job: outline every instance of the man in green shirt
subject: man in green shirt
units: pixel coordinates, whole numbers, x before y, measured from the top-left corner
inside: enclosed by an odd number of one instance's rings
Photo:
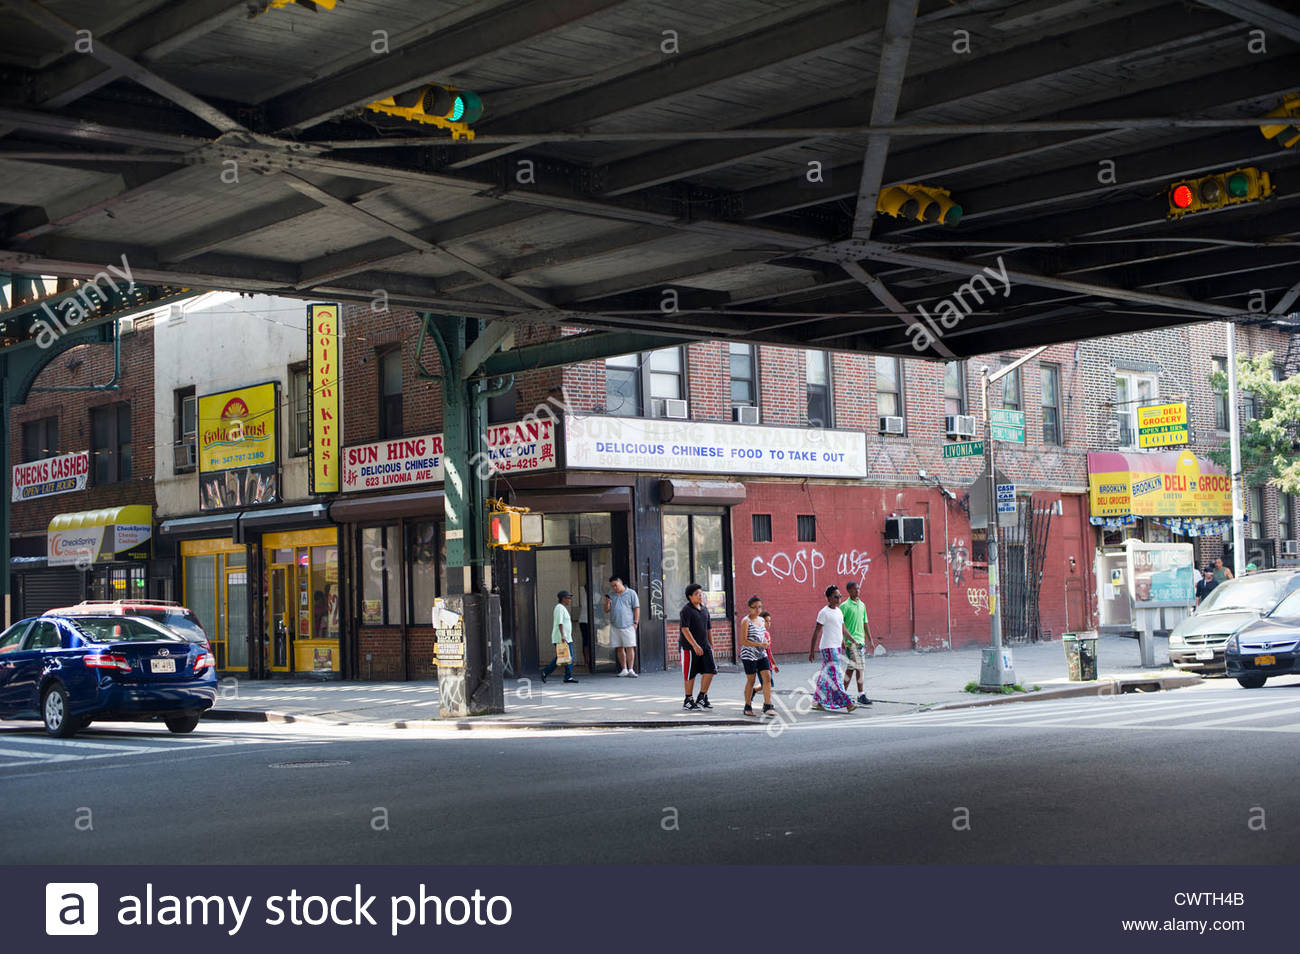
[[[565,657],[563,663],[565,671],[564,683],[579,682],[573,677],[572,666],[572,643],[573,635],[571,615],[569,609],[573,595],[569,591],[561,590],[557,595],[557,603],[553,612],[552,643],[556,650],[556,658],[539,672],[544,684],[548,677],[561,663],[560,652],[563,645]]]
[[[848,689],[855,671],[858,691],[857,704],[868,706],[872,704],[864,690],[864,680],[866,641],[871,640],[874,649],[874,645],[867,628],[867,616],[865,604],[860,600],[858,582],[850,579],[845,585],[849,598],[841,603],[840,609],[844,619],[845,635],[843,651],[845,661],[844,690]]]

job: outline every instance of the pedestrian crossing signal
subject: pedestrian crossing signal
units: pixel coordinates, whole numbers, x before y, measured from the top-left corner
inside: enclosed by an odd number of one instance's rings
[[[544,541],[543,515],[539,513],[506,511],[491,512],[489,519],[489,545],[510,550],[528,549],[533,546],[541,546]]]

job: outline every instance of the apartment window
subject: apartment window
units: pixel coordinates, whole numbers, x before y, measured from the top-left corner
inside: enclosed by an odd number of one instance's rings
[[[899,358],[876,355],[874,360],[877,400],[877,413],[881,416],[903,416],[903,369]]]
[[[1248,488],[1248,498],[1249,538],[1258,540],[1264,538],[1264,488],[1260,486]]]
[[[732,406],[756,406],[758,402],[756,350],[754,346],[735,343],[729,343],[729,357],[731,400]]]
[[[311,434],[309,406],[310,379],[305,364],[289,368],[292,430],[291,431],[291,452],[293,456],[305,456],[309,450]]]
[[[648,373],[648,385],[652,414],[663,415],[663,402],[667,400],[680,400],[685,397],[684,376],[684,352],[680,346],[655,350],[649,353],[646,365]]]
[[[1278,493],[1278,538],[1285,541],[1293,538],[1293,502],[1290,494]]]
[[[833,426],[830,393],[830,375],[829,352],[809,350],[805,352],[805,368],[807,403],[807,421],[810,426],[828,428]]]
[[[797,538],[798,542],[816,542],[816,519],[815,515],[808,515],[802,514],[797,516]]]
[[[753,514],[751,518],[753,542],[772,542],[772,519],[770,514]]]
[[[194,470],[197,450],[196,443],[197,421],[197,399],[194,386],[174,390],[174,417],[173,436],[175,448],[173,458],[173,473],[184,473]]]
[[[1002,377],[1002,403],[1004,408],[1012,410],[1023,410],[1021,382],[1021,369],[1017,368]],[[1004,359],[1009,363],[1011,359]]]
[[[957,361],[946,362],[944,378],[944,415],[961,415],[966,414],[965,362]]]
[[[1043,431],[1043,440],[1045,444],[1061,445],[1063,432],[1060,387],[1060,369],[1058,364],[1040,364],[1040,384]]]
[[[1156,375],[1117,372],[1115,377],[1113,410],[1118,427],[1117,441],[1120,447],[1130,448],[1137,446],[1138,426],[1138,408],[1158,401],[1158,379]]]
[[[403,435],[402,405],[402,353],[400,347],[380,354],[378,361],[379,367],[379,435],[381,439],[398,437]]]
[[[59,435],[58,416],[52,416],[22,424],[22,454],[23,462],[31,462],[58,455]]]
[[[1224,389],[1216,393],[1215,408],[1215,425],[1217,430],[1224,431],[1229,429],[1228,395],[1225,381]],[[1226,374],[1227,368],[1226,358],[1222,356],[1214,356],[1212,360],[1212,366],[1214,371]]]
[[[612,415],[627,416],[640,416],[641,410],[639,369],[640,365],[640,356],[636,353],[606,359],[606,412]]]
[[[92,464],[95,483],[99,485],[131,480],[132,450],[130,404],[122,403],[91,409],[91,432]]]

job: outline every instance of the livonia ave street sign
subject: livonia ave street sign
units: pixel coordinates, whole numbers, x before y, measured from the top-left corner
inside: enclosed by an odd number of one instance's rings
[[[984,441],[979,441],[948,444],[943,447],[942,455],[943,459],[980,456],[984,453]]]

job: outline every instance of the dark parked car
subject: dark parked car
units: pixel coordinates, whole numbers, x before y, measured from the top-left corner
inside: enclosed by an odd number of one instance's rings
[[[1244,688],[1261,688],[1270,676],[1300,673],[1300,591],[1294,591],[1283,600],[1266,616],[1239,629],[1226,643],[1225,658],[1228,676],[1235,677]]]
[[[1192,614],[1179,622],[1170,634],[1168,648],[1171,663],[1178,669],[1211,673],[1224,673],[1225,645],[1229,637],[1241,628],[1273,610],[1286,595],[1300,588],[1300,572],[1288,569],[1255,573],[1221,583],[1204,599]]]
[[[51,735],[67,738],[94,721],[162,720],[175,733],[192,732],[204,711],[215,703],[216,679],[212,653],[165,627],[146,619],[128,616],[44,616],[21,620],[0,634],[0,719],[40,718]]]

